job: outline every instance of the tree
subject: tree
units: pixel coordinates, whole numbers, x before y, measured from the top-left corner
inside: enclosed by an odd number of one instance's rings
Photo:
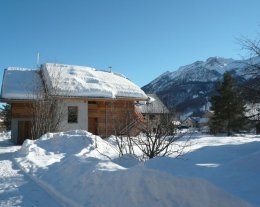
[[[242,50],[245,50],[249,55],[249,61],[246,62],[246,68],[249,73],[253,78],[245,83],[242,88],[245,95],[251,104],[258,106],[256,109],[254,114],[251,114],[249,118],[251,119],[254,124],[256,128],[256,133],[260,135],[260,81],[260,34],[258,34],[259,37],[253,40],[243,37],[239,40],[240,45],[242,46]]]
[[[119,152],[119,156],[122,156],[126,154],[131,154],[143,160],[150,159],[160,156],[168,156],[176,152],[176,157],[181,155],[185,147],[187,142],[181,145],[174,145],[176,141],[180,139],[184,134],[176,136],[176,129],[173,123],[176,114],[163,111],[161,113],[150,117],[150,115],[145,119],[139,111],[137,116],[125,116],[126,120],[126,123],[130,123],[129,126],[131,127],[126,127],[123,134],[115,133],[115,141],[117,145]],[[133,129],[137,130],[140,134],[136,136],[132,136]],[[117,123],[116,118],[112,123]],[[134,125],[131,123],[138,123]]]
[[[217,94],[211,97],[212,110],[215,112],[212,118],[211,117],[210,128],[212,133],[226,132],[230,136],[234,132],[238,132],[243,129],[245,129],[246,124],[247,120],[245,116],[245,105],[243,100],[240,94],[230,73],[226,72],[223,76],[223,82],[220,83],[217,89]]]
[[[133,142],[142,153],[143,159],[151,159],[158,156],[168,156],[176,152],[178,157],[179,156],[183,150],[185,146],[179,146],[176,148],[173,147],[174,142],[175,142],[181,138],[183,136],[177,136],[176,133],[176,129],[174,123],[173,125],[174,118],[174,114],[170,113],[161,113],[160,117],[156,121],[156,125],[154,121],[155,120],[152,120],[148,119],[144,125],[142,127],[142,132],[141,136],[133,137]]]
[[[27,103],[27,107],[28,111],[32,116],[31,127],[31,138],[36,139],[48,132],[54,132],[58,131],[65,114],[65,110],[64,105],[65,107],[64,99],[59,98],[59,93],[60,87],[62,80],[61,75],[61,71],[56,71],[50,74],[52,81],[51,87],[48,87],[44,80],[43,75],[41,70],[38,70],[39,74],[42,78],[40,79],[43,80],[42,84],[35,84],[34,83],[35,87],[33,91],[34,99],[31,103]],[[63,96],[69,95],[69,89]],[[27,95],[30,96],[30,94]]]
[[[5,104],[1,109],[0,115],[3,117],[3,122],[6,128],[6,130],[10,130],[11,128],[11,105],[7,104]]]

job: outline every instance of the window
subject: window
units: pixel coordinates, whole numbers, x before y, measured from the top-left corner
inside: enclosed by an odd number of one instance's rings
[[[68,123],[78,123],[78,107],[76,106],[68,106]]]
[[[155,117],[155,115],[151,114],[149,116],[150,121],[151,119],[152,121]]]
[[[88,104],[96,104],[96,101],[88,101]]]

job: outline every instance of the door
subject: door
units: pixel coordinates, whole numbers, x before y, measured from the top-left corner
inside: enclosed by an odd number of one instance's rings
[[[98,123],[97,118],[95,117],[89,117],[88,120],[88,131],[92,133],[93,134],[97,135],[98,133],[97,127]]]
[[[23,144],[24,140],[26,139],[30,139],[31,137],[31,121],[18,121],[18,144]]]

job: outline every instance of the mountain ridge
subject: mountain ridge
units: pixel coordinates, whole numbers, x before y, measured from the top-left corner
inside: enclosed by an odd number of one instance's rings
[[[231,58],[215,57],[210,57],[204,61],[196,61],[190,64],[180,67],[174,71],[166,71],[146,85],[141,88],[147,93],[156,93],[169,108],[174,108],[178,111],[184,113],[200,111],[207,110],[210,108],[209,99],[213,92],[216,86],[217,82],[222,79],[223,75],[226,71],[230,72],[238,82],[246,81],[254,77],[248,73],[248,67],[251,63],[254,64],[260,64],[260,58],[258,57],[253,58],[245,60],[235,60]]]

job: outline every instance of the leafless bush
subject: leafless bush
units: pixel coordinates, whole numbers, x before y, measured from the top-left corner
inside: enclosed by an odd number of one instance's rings
[[[33,92],[34,94],[34,98],[30,105],[29,109],[32,116],[31,129],[31,133],[32,139],[36,139],[48,132],[55,132],[59,129],[61,122],[64,117],[64,99],[60,98],[58,93],[60,88],[61,80],[62,82],[61,75],[61,71],[57,71],[51,75],[52,85],[47,85],[46,80],[45,80],[41,70],[40,69],[39,74],[41,76],[42,84],[34,84],[38,87],[36,87]]]
[[[138,116],[126,116],[127,120],[126,123],[138,123],[134,126],[140,133],[136,136],[132,136],[130,128],[123,134],[115,134],[116,139],[116,143],[119,150],[119,155],[121,156],[125,154],[132,154],[139,157],[141,160],[151,159],[158,156],[168,156],[174,153],[179,157],[182,153],[186,145],[186,143],[182,146],[175,143],[180,139],[183,135],[176,135],[176,129],[173,123],[175,116],[173,113],[166,113],[162,112],[161,114],[157,114],[155,118],[152,119],[148,118],[146,120],[142,117]],[[176,144],[175,146],[172,145]]]
[[[142,135],[139,136],[132,139],[136,147],[137,146],[142,153],[142,158],[145,159],[151,159],[158,156],[168,156],[176,152],[179,156],[184,148],[180,147],[180,146],[176,149],[174,149],[173,144],[183,136],[177,136],[176,133],[176,129],[173,123],[174,119],[174,115],[171,113],[162,113],[158,119],[155,127],[154,123],[153,122],[151,127],[151,120],[147,120],[145,125],[142,130]]]
[[[134,109],[134,102],[126,102],[123,110],[120,111],[119,114],[114,112],[117,110],[115,107],[116,102],[112,102],[111,105],[111,112],[113,128],[113,133],[115,136],[115,141],[118,148],[119,153],[119,157],[125,154],[135,154],[134,152],[134,148],[132,136],[133,136],[137,135],[140,131],[139,127],[142,122],[142,118],[140,114],[136,111]]]

